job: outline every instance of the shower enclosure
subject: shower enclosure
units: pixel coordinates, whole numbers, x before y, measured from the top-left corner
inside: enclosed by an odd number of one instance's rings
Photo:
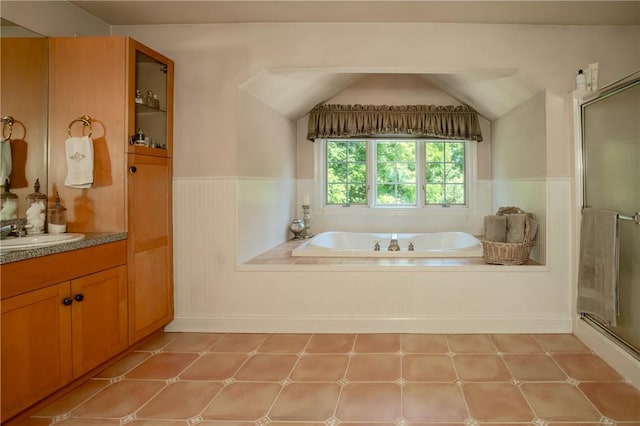
[[[619,232],[618,313],[616,325],[612,326],[589,314],[582,314],[583,318],[640,359],[640,87],[640,71],[600,90],[597,96],[581,104],[583,176],[583,207],[588,207],[616,211],[619,215]]]

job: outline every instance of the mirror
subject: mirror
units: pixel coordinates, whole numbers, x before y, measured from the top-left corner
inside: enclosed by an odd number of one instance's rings
[[[42,193],[47,189],[47,122],[48,100],[48,40],[44,37],[9,21],[0,18],[0,117],[2,117],[2,144],[0,168],[1,185],[4,185],[4,177],[8,175],[11,185],[11,192],[18,196],[17,218],[25,217],[26,196],[33,192],[34,183],[39,179]]]

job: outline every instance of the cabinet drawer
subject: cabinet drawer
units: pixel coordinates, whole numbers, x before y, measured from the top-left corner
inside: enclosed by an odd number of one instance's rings
[[[3,299],[28,292],[99,271],[126,264],[126,240],[111,243],[20,261],[2,265],[1,272],[1,298]]]

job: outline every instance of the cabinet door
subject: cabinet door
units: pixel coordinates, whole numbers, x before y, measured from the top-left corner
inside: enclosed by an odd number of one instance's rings
[[[6,299],[1,301],[1,351],[2,421],[14,415],[63,386],[72,379],[71,348],[71,306],[62,304],[69,296],[69,283],[67,282]]]
[[[174,65],[171,60],[132,39],[128,39],[129,58],[129,75],[128,104],[130,105],[128,130],[130,135],[136,135],[129,143],[127,152],[132,153],[165,157],[172,157],[173,87],[173,75]],[[140,130],[143,136],[138,136]]]
[[[72,313],[73,365],[74,378],[79,376],[126,349],[128,345],[127,332],[127,305],[126,266],[121,266],[80,278],[71,281]]]
[[[128,201],[128,249],[129,305],[130,325],[129,334],[130,344],[137,341],[170,322],[173,318],[173,279],[172,256],[172,212],[171,160],[167,158],[129,154]]]

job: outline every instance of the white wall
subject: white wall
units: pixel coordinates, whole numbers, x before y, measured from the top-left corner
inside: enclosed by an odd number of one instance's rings
[[[313,331],[476,331],[547,332],[570,331],[573,312],[571,307],[572,187],[570,166],[561,160],[553,169],[554,179],[547,179],[545,166],[537,164],[525,177],[540,179],[538,197],[546,199],[546,221],[550,237],[546,267],[515,267],[483,266],[464,268],[389,268],[381,270],[298,266],[293,270],[286,267],[237,266],[232,254],[250,241],[237,242],[235,229],[247,226],[266,227],[280,234],[286,225],[280,221],[294,201],[296,188],[280,179],[247,182],[238,178],[238,125],[239,85],[263,69],[278,68],[350,67],[437,70],[504,69],[524,69],[549,93],[566,93],[572,89],[576,70],[583,64],[599,60],[601,68],[601,81],[611,81],[640,67],[637,51],[638,28],[431,24],[241,24],[156,27],[117,27],[113,32],[130,35],[176,60],[175,187],[176,205],[176,320],[171,328],[176,330]],[[541,128],[542,139],[558,145],[547,149],[539,161],[567,152],[570,140],[563,132],[570,122],[562,111],[551,128]],[[197,219],[190,207],[204,191],[212,216],[203,227],[196,227]],[[282,201],[274,205],[274,195],[259,199],[243,196],[254,189],[237,190],[247,185],[271,195],[286,188]],[[265,211],[270,216],[281,218],[276,222],[261,219]]]

